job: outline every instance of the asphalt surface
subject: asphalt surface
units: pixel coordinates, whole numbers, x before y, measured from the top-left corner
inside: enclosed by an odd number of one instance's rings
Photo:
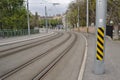
[[[120,80],[120,41],[113,41],[107,38],[106,39],[106,43],[105,50],[106,48],[105,55],[105,73],[101,75],[98,75],[94,74],[93,69],[94,71],[94,61],[95,51],[96,47],[95,46],[96,42],[95,35],[91,34],[89,34],[88,38],[87,36],[88,42],[88,54],[87,58],[86,67],[84,74],[83,80]]]
[[[96,42],[95,35],[93,34],[88,34],[90,35],[83,34],[87,37],[88,43],[88,52],[87,59],[83,80],[120,80],[120,58],[120,41],[114,41],[107,38],[106,37],[105,56],[105,74],[99,75],[94,74],[93,69],[94,71],[94,60],[96,45],[95,46]],[[85,46],[85,42],[84,38],[80,35],[82,33],[76,33],[78,37],[77,40],[71,49],[53,68],[45,75],[43,77],[41,80],[77,80],[81,66],[81,65],[83,58]],[[40,54],[41,54],[47,50],[65,40],[68,36],[68,35],[66,32],[64,35],[58,38],[43,44],[32,48],[30,49],[19,52],[16,54],[7,56],[3,58],[0,58],[0,75],[2,75],[26,62],[30,60]],[[48,55],[39,60],[38,60],[34,63],[24,68],[15,74],[6,79],[7,80],[31,80],[33,77],[34,76],[39,73],[42,68],[49,63],[60,54],[58,53],[62,51],[67,47],[68,47],[72,40],[73,40],[74,36],[72,35],[73,37],[66,43],[52,52]],[[15,38],[3,39],[0,40],[0,44],[16,40],[26,39],[36,37],[43,35],[44,34],[37,34],[39,35],[25,36]],[[0,49],[4,49],[4,47],[0,47]],[[10,46],[14,46],[16,45],[12,45]],[[17,44],[18,45],[21,43]],[[9,48],[8,46],[7,48]]]
[[[60,43],[62,41],[61,38],[65,38],[67,35],[67,34],[63,36],[62,37],[57,39],[58,40],[54,40],[49,42],[35,47],[22,51],[16,53],[16,54],[8,56],[4,58],[0,58],[0,65],[1,63],[0,68],[0,75],[2,75],[7,72],[15,68],[28,61],[40,54],[44,52],[50,48],[51,47],[56,45],[59,39],[61,40]],[[56,42],[54,45],[53,42]]]
[[[3,80],[32,80],[32,78],[36,76],[39,73],[49,64],[61,54],[62,54],[63,50],[64,50],[71,45],[70,44],[74,41],[75,37],[76,36],[72,33],[74,32],[63,32],[63,34],[65,34],[60,37],[53,40],[37,46],[24,50],[8,56],[1,58],[0,59],[0,76],[1,76],[12,70],[13,70],[23,64],[37,56],[41,54],[46,52],[48,50],[49,52],[50,53],[44,56],[40,56],[42,57],[31,64],[25,67],[13,74],[9,76],[5,79]],[[75,43],[70,50],[58,61],[46,75],[45,74],[41,80],[76,80],[78,79],[79,71],[81,67],[81,64],[83,59],[85,47],[85,41],[83,37],[82,37],[80,33],[74,33],[77,35],[77,39]],[[52,51],[49,51],[50,48],[55,46],[59,44],[67,39],[67,41],[63,44],[59,46],[59,47]],[[11,38],[10,40],[6,40],[7,43],[7,41],[14,40]],[[71,36],[68,40],[68,38],[70,35],[71,33]],[[14,45],[10,45],[8,46],[13,46]],[[19,43],[18,43],[19,45],[21,44]],[[10,47],[6,47],[8,48]]]
[[[79,71],[81,67],[81,64],[83,59],[85,47],[85,41],[83,37],[78,33],[77,34],[78,38],[75,44],[74,46],[73,44],[73,48],[61,59],[59,63],[56,64],[54,68],[50,71],[41,79],[39,80],[76,80],[78,79]]]
[[[51,32],[47,33],[33,34],[28,36],[28,35],[23,36],[19,36],[7,38],[4,38],[0,39],[0,46],[5,44],[17,42],[28,40],[33,39],[40,37],[42,37],[54,34],[56,32]]]

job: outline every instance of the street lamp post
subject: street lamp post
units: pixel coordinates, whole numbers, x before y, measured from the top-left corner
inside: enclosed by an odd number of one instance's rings
[[[30,35],[30,26],[29,13],[29,4],[28,0],[27,1],[27,17],[28,29],[28,35]]]
[[[47,7],[45,5],[45,21],[46,29],[46,33],[48,33],[48,26],[47,15]]]
[[[47,18],[48,14],[47,10],[47,6],[45,4],[45,24],[46,28],[45,26],[46,30],[46,33],[48,33],[48,22]],[[49,3],[52,4],[55,6],[55,5],[59,5],[59,3]],[[41,4],[43,4],[42,2]]]
[[[79,17],[81,16],[79,14],[80,8],[78,3],[78,29],[80,26],[80,21]]]
[[[87,32],[88,33],[89,21],[89,4],[88,0],[87,1],[87,7],[86,11],[87,9],[86,13],[87,11],[86,17],[87,15],[86,20]]]

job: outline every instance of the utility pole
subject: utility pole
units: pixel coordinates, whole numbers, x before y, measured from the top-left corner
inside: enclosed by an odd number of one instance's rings
[[[30,26],[29,13],[29,4],[28,0],[27,1],[27,17],[28,29],[28,35],[30,35]]]
[[[45,23],[46,33],[48,33],[48,20],[47,17],[48,19],[47,15],[48,17],[47,6],[45,4]],[[48,4],[53,4],[55,7],[55,5],[59,5],[59,3],[50,3]],[[41,3],[39,4],[43,4],[45,3]]]
[[[106,71],[103,69],[105,69],[104,65],[104,61],[105,57],[104,58],[105,52],[105,42],[106,28],[106,19],[107,5],[107,0],[96,0],[96,43],[95,58],[94,73],[100,75],[98,74],[102,74]]]
[[[64,19],[65,23],[65,31],[67,31],[68,27],[68,14],[69,10],[68,9],[65,15],[65,21]]]
[[[45,21],[46,29],[46,33],[48,33],[48,26],[47,15],[47,7],[45,5]]]
[[[86,20],[87,32],[88,33],[89,21],[89,1],[87,0],[87,7],[86,11],[87,9],[86,13],[87,11],[86,17],[87,15]]]
[[[78,29],[80,26],[80,21],[79,16],[80,18],[79,11],[80,11],[79,2],[78,3]]]

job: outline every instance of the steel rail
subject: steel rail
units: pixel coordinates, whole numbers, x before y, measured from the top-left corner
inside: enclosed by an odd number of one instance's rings
[[[23,44],[18,46],[12,47],[11,47],[7,49],[0,50],[0,52],[3,52],[16,48],[23,46],[28,45],[35,42],[36,42],[40,41],[39,40],[32,42]],[[38,37],[36,38],[32,38],[34,39],[27,40],[16,42],[11,44],[11,43],[6,45],[0,46],[0,47],[7,46],[19,43],[31,41],[33,40],[42,38],[43,37]],[[57,35],[58,35],[58,33],[54,35],[51,35],[51,37],[53,37]],[[46,39],[50,37],[44,36],[44,37],[48,37]],[[44,40],[43,38],[42,40]],[[49,36],[50,36],[50,35],[49,34]]]
[[[49,65],[45,67],[39,74],[35,76],[32,80],[41,80],[43,76],[44,77],[57,63],[62,59],[62,57],[68,53],[69,51],[74,45],[77,39],[78,38],[76,34],[74,33],[75,38],[74,39],[70,45],[61,52],[59,56],[54,59],[50,64],[47,64]]]
[[[63,34],[64,33],[60,33],[54,36],[50,37],[49,37],[45,39],[41,40],[36,41],[38,42],[34,42],[26,44],[25,44],[15,47],[1,51],[0,52],[0,58],[4,58],[5,57],[16,53],[22,51],[29,49],[33,47],[38,46],[45,43],[53,40],[59,38],[57,37],[61,37]]]
[[[57,45],[56,45],[45,52],[41,54],[36,57],[35,57],[27,62],[12,70],[6,73],[1,76],[0,75],[0,80],[3,80],[7,78],[13,74],[14,74],[24,68],[28,66],[38,60],[45,56],[51,51],[52,51],[62,45],[70,39],[71,35],[69,32],[69,35],[65,40],[61,42]]]

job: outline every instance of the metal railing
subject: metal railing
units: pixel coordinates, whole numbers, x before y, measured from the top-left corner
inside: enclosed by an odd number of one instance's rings
[[[16,30],[6,29],[2,29],[4,30],[0,30],[0,37],[4,37],[2,38],[7,37],[12,37],[19,36],[28,35],[28,30],[26,29],[20,30]],[[31,29],[30,32],[30,34],[35,34],[39,33],[39,30],[37,30]]]

